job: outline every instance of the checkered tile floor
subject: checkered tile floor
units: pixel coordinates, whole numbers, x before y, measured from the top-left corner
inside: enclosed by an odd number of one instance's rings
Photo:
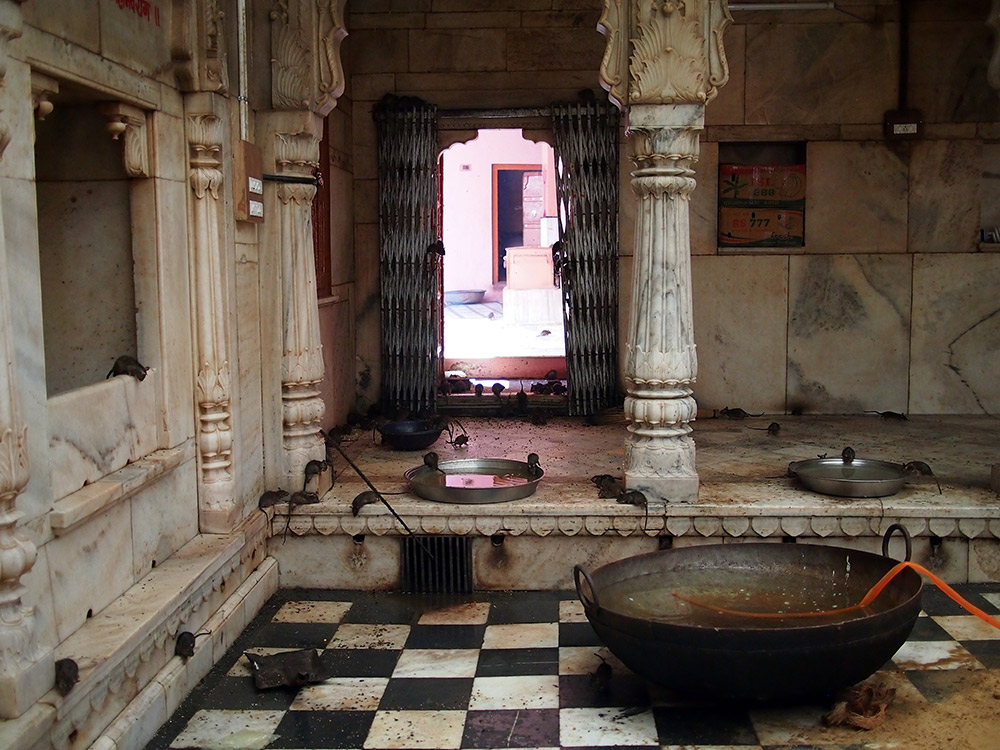
[[[876,677],[898,690],[885,723],[873,732],[821,726],[820,718],[830,705],[753,709],[692,704],[643,682],[606,651],[570,592],[485,593],[459,597],[342,591],[284,590],[274,597],[148,746],[147,750],[174,748],[516,748],[657,747],[667,750],[852,750],[882,748],[972,750],[1000,748],[1000,632],[970,616],[934,587],[924,588],[924,611],[907,643]],[[317,648],[334,675],[325,682],[295,689],[256,691],[244,651],[265,654],[303,648]],[[926,736],[926,744],[913,740],[909,722],[929,715],[937,728],[948,723],[934,719],[934,710],[961,700],[975,690],[977,730]],[[960,586],[961,593],[989,613],[1000,613],[1000,583]],[[591,676],[603,657],[613,666],[610,684],[601,684]],[[981,734],[987,744],[974,744]]]

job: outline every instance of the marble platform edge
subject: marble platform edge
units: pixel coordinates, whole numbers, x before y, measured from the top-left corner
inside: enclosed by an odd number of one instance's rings
[[[200,627],[210,632],[213,638],[196,640],[194,655],[187,659],[173,656],[149,684],[137,695],[103,732],[91,746],[91,750],[128,750],[145,746],[155,735],[158,729],[178,708],[191,691],[208,673],[231,643],[222,648],[222,634],[228,630],[240,633],[279,589],[278,563],[273,557],[266,557],[217,612]]]
[[[115,504],[132,496],[159,480],[178,467],[194,457],[194,440],[190,439],[175,447],[157,450],[73,492],[54,502],[52,510],[49,514],[49,524],[55,536],[61,536]]]
[[[63,698],[53,689],[38,702],[55,708],[54,725],[48,733],[51,747],[86,747],[155,677],[174,656],[175,637],[181,629],[198,630],[215,615],[226,610],[230,597],[224,592],[238,589],[265,557],[267,524],[263,513],[254,513],[229,535],[199,535],[94,617],[56,648],[56,658],[75,658],[80,668],[80,681]],[[212,639],[213,653],[223,653],[246,625],[243,608],[236,605],[238,616],[227,616],[224,628]]]

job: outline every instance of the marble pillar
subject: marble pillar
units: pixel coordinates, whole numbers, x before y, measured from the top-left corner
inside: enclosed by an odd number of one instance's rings
[[[282,284],[282,409],[284,458],[282,486],[290,490],[300,489],[306,464],[309,460],[325,458],[325,448],[319,430],[325,407],[318,387],[324,376],[324,365],[320,340],[312,224],[312,202],[316,194],[316,185],[308,183],[314,176],[319,164],[319,140],[309,132],[291,133],[275,133],[275,151],[278,176],[300,180],[300,182],[277,182],[278,235],[280,240]]]
[[[201,531],[217,533],[229,531],[238,519],[240,511],[234,495],[231,352],[227,271],[220,231],[224,207],[221,190],[223,181],[222,156],[223,127],[221,118],[216,113],[192,114],[188,115],[186,125],[190,154],[189,180],[192,192],[192,284],[195,312],[197,435],[199,478],[199,513]]]
[[[21,417],[18,391],[14,373],[14,345],[3,221],[0,214],[0,720],[19,717],[52,686],[54,678],[53,655],[39,646],[36,635],[34,609],[24,605],[22,577],[32,569],[37,557],[36,545],[18,529],[18,521],[23,515],[17,508],[17,500],[29,479],[27,428]],[[7,49],[9,42],[20,35],[21,21],[19,4],[0,0],[0,86],[6,75]],[[0,114],[0,159],[10,140],[10,130]]]
[[[601,84],[608,90],[609,98],[625,111],[630,158],[633,163],[632,186],[637,195],[633,278],[625,354],[626,416],[629,423],[625,446],[624,471],[626,487],[643,491],[650,501],[694,501],[698,495],[698,478],[690,424],[697,412],[691,389],[698,373],[692,322],[689,201],[696,184],[694,173],[706,105],[729,76],[721,36],[731,19],[724,0],[605,0],[599,27],[609,40],[601,68]]]
[[[326,117],[344,91],[345,79],[340,58],[340,45],[347,32],[344,22],[345,0],[272,0],[270,16],[271,100],[272,111],[258,115],[258,133],[262,132],[265,173],[272,164],[277,178],[267,187],[266,206],[269,216],[265,223],[266,245],[274,248],[277,258],[262,258],[262,301],[266,309],[275,301],[281,312],[280,338],[281,356],[280,448],[266,425],[271,412],[269,399],[265,396],[265,434],[266,483],[290,490],[302,489],[306,462],[326,457],[320,425],[325,409],[319,386],[325,374],[320,333],[311,210],[316,191],[314,181],[319,167],[319,143]],[[266,320],[262,326],[266,359],[271,330]],[[279,280],[277,289],[272,289],[266,275],[273,268]],[[277,374],[264,370],[265,393]],[[280,473],[273,466],[280,450]]]

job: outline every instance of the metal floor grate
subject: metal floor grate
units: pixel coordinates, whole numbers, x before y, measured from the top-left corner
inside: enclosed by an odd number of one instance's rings
[[[407,593],[471,593],[473,589],[471,546],[469,538],[454,536],[408,536],[403,538],[401,568],[402,592]]]

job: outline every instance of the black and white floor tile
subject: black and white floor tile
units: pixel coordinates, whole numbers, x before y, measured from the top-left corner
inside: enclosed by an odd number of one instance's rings
[[[924,750],[886,730],[870,734],[855,729],[822,727],[820,718],[830,705],[759,708],[726,707],[692,703],[645,682],[618,662],[600,642],[571,592],[484,593],[461,597],[343,591],[283,590],[270,601],[225,656],[158,733],[146,750],[246,748],[362,748],[373,750],[396,748],[661,748],[665,750]],[[968,675],[994,677],[1000,670],[1000,632],[967,613],[932,587],[925,589],[924,609],[909,639],[877,677],[897,690],[891,713],[918,712],[988,683],[969,682]],[[302,648],[317,649],[332,676],[325,681],[296,689],[256,690],[245,653],[270,654]],[[963,594],[988,613],[1000,613],[1000,584],[972,584],[959,587]],[[1000,692],[992,715],[978,717],[1000,746]],[[611,680],[596,680],[593,674],[602,660],[612,666]]]

